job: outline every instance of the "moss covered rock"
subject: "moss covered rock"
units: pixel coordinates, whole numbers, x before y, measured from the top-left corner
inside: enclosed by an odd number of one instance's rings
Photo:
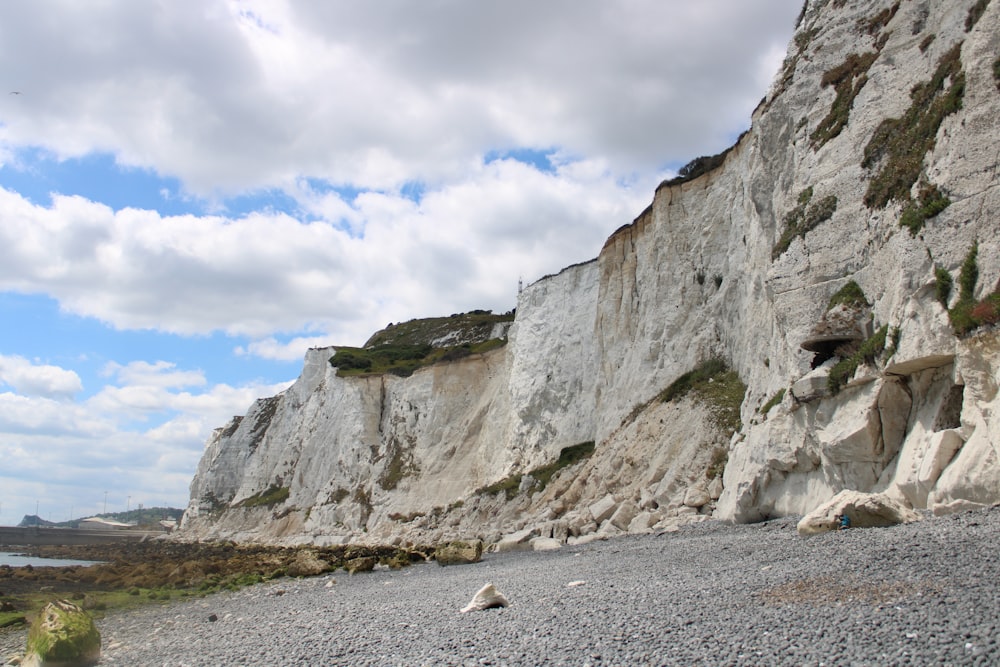
[[[100,656],[101,637],[90,615],[79,606],[66,600],[59,600],[48,604],[41,611],[36,621],[32,624],[28,635],[26,655],[22,663],[22,667],[75,667],[97,664]]]
[[[481,559],[483,544],[481,540],[475,540],[470,542],[462,541],[455,541],[439,544],[435,550],[435,558],[439,565],[443,566],[461,564],[469,564],[479,562]]]

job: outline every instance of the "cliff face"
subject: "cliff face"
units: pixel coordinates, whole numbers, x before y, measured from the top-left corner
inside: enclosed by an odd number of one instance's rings
[[[996,323],[1000,272],[1000,144],[995,120],[1000,114],[1000,4],[977,2],[810,0],[782,71],[754,115],[752,128],[708,173],[659,187],[648,210],[609,238],[597,259],[532,284],[522,292],[506,347],[418,370],[411,376],[338,377],[328,362],[333,349],[311,350],[297,384],[279,396],[262,401],[211,437],[195,478],[183,529],[188,536],[295,542],[413,539],[476,535],[492,539],[521,528],[562,539],[665,527],[710,516],[741,522],[806,512],[844,488],[885,491],[912,506],[941,512],[1000,501],[1000,343]],[[681,375],[714,358],[724,359],[746,386],[736,435],[719,419],[720,406],[694,391],[668,403],[656,398]],[[845,308],[857,326],[854,334],[837,333],[830,299],[854,284],[861,295]]]

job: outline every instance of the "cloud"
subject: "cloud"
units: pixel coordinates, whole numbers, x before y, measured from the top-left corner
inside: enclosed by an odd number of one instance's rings
[[[64,157],[99,151],[114,153],[124,164],[147,167],[179,178],[194,192],[205,194],[292,185],[300,174],[364,188],[391,189],[411,180],[437,184],[461,176],[471,158],[492,149],[559,146],[572,154],[603,157],[617,174],[644,171],[723,148],[737,126],[744,125],[775,71],[761,71],[754,55],[785,48],[799,3],[786,0],[684,2],[641,0],[611,6],[597,0],[558,0],[541,5],[523,0],[489,4],[448,1],[430,4],[385,0],[367,3],[320,3],[297,0],[179,0],[154,7],[120,0],[82,9],[70,1],[4,6],[0,14],[0,72],[25,92],[15,100],[4,100],[5,142],[43,146]]]
[[[398,193],[364,192],[349,204],[325,202],[342,218],[356,220],[353,232],[325,219],[304,223],[282,213],[258,213],[235,219],[221,216],[163,216],[151,210],[117,210],[77,196],[55,196],[50,207],[33,204],[16,193],[0,189],[0,215],[18,223],[0,227],[0,289],[51,294],[69,312],[102,320],[119,329],[149,329],[189,335],[219,331],[264,340],[278,333],[312,331],[308,338],[343,344],[359,344],[386,322],[483,307],[506,311],[514,305],[518,279],[534,280],[567,264],[593,258],[613,225],[632,220],[663,173],[621,183],[602,161],[580,160],[562,164],[555,156],[556,167],[547,171],[509,158],[471,165],[463,179],[425,193],[418,202]],[[302,343],[282,352],[258,342],[243,351],[271,358],[301,357]],[[157,370],[158,382],[199,381],[196,377],[161,374],[162,369],[119,369],[124,375]]]
[[[0,450],[5,508],[22,507],[21,514],[34,510],[34,499],[44,499],[43,517],[65,520],[72,505],[77,517],[102,511],[103,490],[112,490],[110,511],[125,510],[126,495],[131,495],[133,509],[140,501],[148,505],[183,504],[189,482],[210,432],[237,414],[242,414],[257,397],[281,392],[291,383],[205,386],[200,393],[177,391],[176,382],[163,382],[163,377],[184,376],[188,373],[160,363],[134,362],[121,367],[117,379],[127,378],[140,384],[103,387],[97,394],[81,404],[0,392]],[[0,517],[0,523],[20,521],[18,517]]]
[[[281,342],[272,337],[252,342],[246,346],[238,346],[234,349],[234,353],[240,356],[253,356],[265,359],[287,361],[301,360],[309,348],[328,347],[335,343],[326,335],[309,337],[296,337],[286,342]]]
[[[83,387],[80,377],[73,371],[46,364],[36,364],[17,355],[0,355],[0,385],[6,384],[22,395],[51,398],[68,398],[81,391]]]

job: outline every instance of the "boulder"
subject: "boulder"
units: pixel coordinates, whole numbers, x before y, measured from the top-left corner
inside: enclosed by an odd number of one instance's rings
[[[683,503],[686,507],[699,508],[707,504],[712,500],[711,496],[703,486],[696,485],[688,488],[685,494]]]
[[[848,517],[852,528],[871,527],[882,527],[920,520],[921,515],[883,493],[864,493],[852,490],[844,490],[802,518],[796,527],[800,535],[809,535],[838,529],[839,523],[835,517],[843,513]]]
[[[473,598],[460,612],[465,613],[471,611],[479,611],[493,608],[506,607],[510,604],[505,596],[496,589],[492,583],[487,583],[477,592]]]
[[[439,565],[444,566],[475,563],[481,560],[483,545],[482,541],[475,540],[470,542],[462,541],[454,541],[441,544],[436,547],[435,552],[435,559]]]
[[[537,531],[533,528],[526,528],[504,536],[496,544],[494,549],[498,552],[529,550],[531,547],[529,542],[533,537],[537,536]]]
[[[647,511],[644,511],[637,514],[628,525],[627,532],[631,534],[642,534],[652,532],[652,526],[659,520],[660,514]]]
[[[328,563],[320,558],[315,551],[309,550],[300,550],[287,568],[287,572],[288,576],[297,577],[305,577],[316,576],[332,569]]]
[[[544,537],[537,537],[530,540],[530,546],[533,551],[547,551],[561,549],[562,543],[554,538]]]
[[[89,614],[77,605],[66,600],[58,600],[48,604],[42,609],[36,622],[32,623],[28,636],[26,654],[21,664],[25,667],[79,667],[97,664],[100,657],[101,637]]]
[[[630,502],[622,502],[608,520],[609,522],[616,527],[624,531],[627,531],[630,523],[634,518],[638,512],[638,508]]]
[[[718,500],[722,495],[724,488],[722,477],[714,477],[708,485],[707,492],[712,500]]]
[[[829,360],[800,378],[791,386],[791,394],[797,401],[805,403],[829,396],[829,389],[828,378],[830,370],[834,364],[834,360]]]
[[[377,560],[374,556],[365,556],[361,557],[353,558],[346,561],[344,567],[352,575],[359,572],[369,572],[373,570]]]
[[[618,504],[613,495],[609,494],[600,500],[592,504],[589,509],[593,520],[599,525],[614,514]]]

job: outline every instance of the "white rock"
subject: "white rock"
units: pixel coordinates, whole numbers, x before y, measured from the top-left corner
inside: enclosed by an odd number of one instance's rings
[[[920,520],[920,514],[883,494],[875,494],[863,493],[851,490],[844,490],[831,499],[802,518],[797,525],[798,534],[807,535],[838,529],[839,524],[835,517],[839,514],[845,514],[849,517],[851,528],[882,527]]]
[[[599,524],[610,518],[617,508],[618,503],[612,494],[608,494],[597,502],[590,505],[590,513],[594,521]]]
[[[556,539],[545,537],[535,537],[529,543],[532,550],[537,551],[546,551],[557,550],[562,547],[562,543]]]
[[[633,504],[629,502],[622,502],[608,520],[609,522],[620,530],[627,531],[630,523],[634,518],[638,512],[638,508]]]
[[[506,535],[495,545],[497,552],[503,552],[525,550],[531,550],[530,540],[537,535],[537,531],[533,528],[526,528],[516,532]]]
[[[709,483],[707,490],[711,500],[718,500],[721,496],[724,489],[723,482],[721,477],[714,477]]]
[[[493,608],[506,607],[510,605],[506,597],[496,589],[492,583],[487,583],[476,593],[472,599],[460,612],[465,613],[472,611],[480,611]]]
[[[700,485],[696,485],[688,488],[685,494],[683,503],[686,507],[699,508],[709,503],[712,499],[706,488]]]

